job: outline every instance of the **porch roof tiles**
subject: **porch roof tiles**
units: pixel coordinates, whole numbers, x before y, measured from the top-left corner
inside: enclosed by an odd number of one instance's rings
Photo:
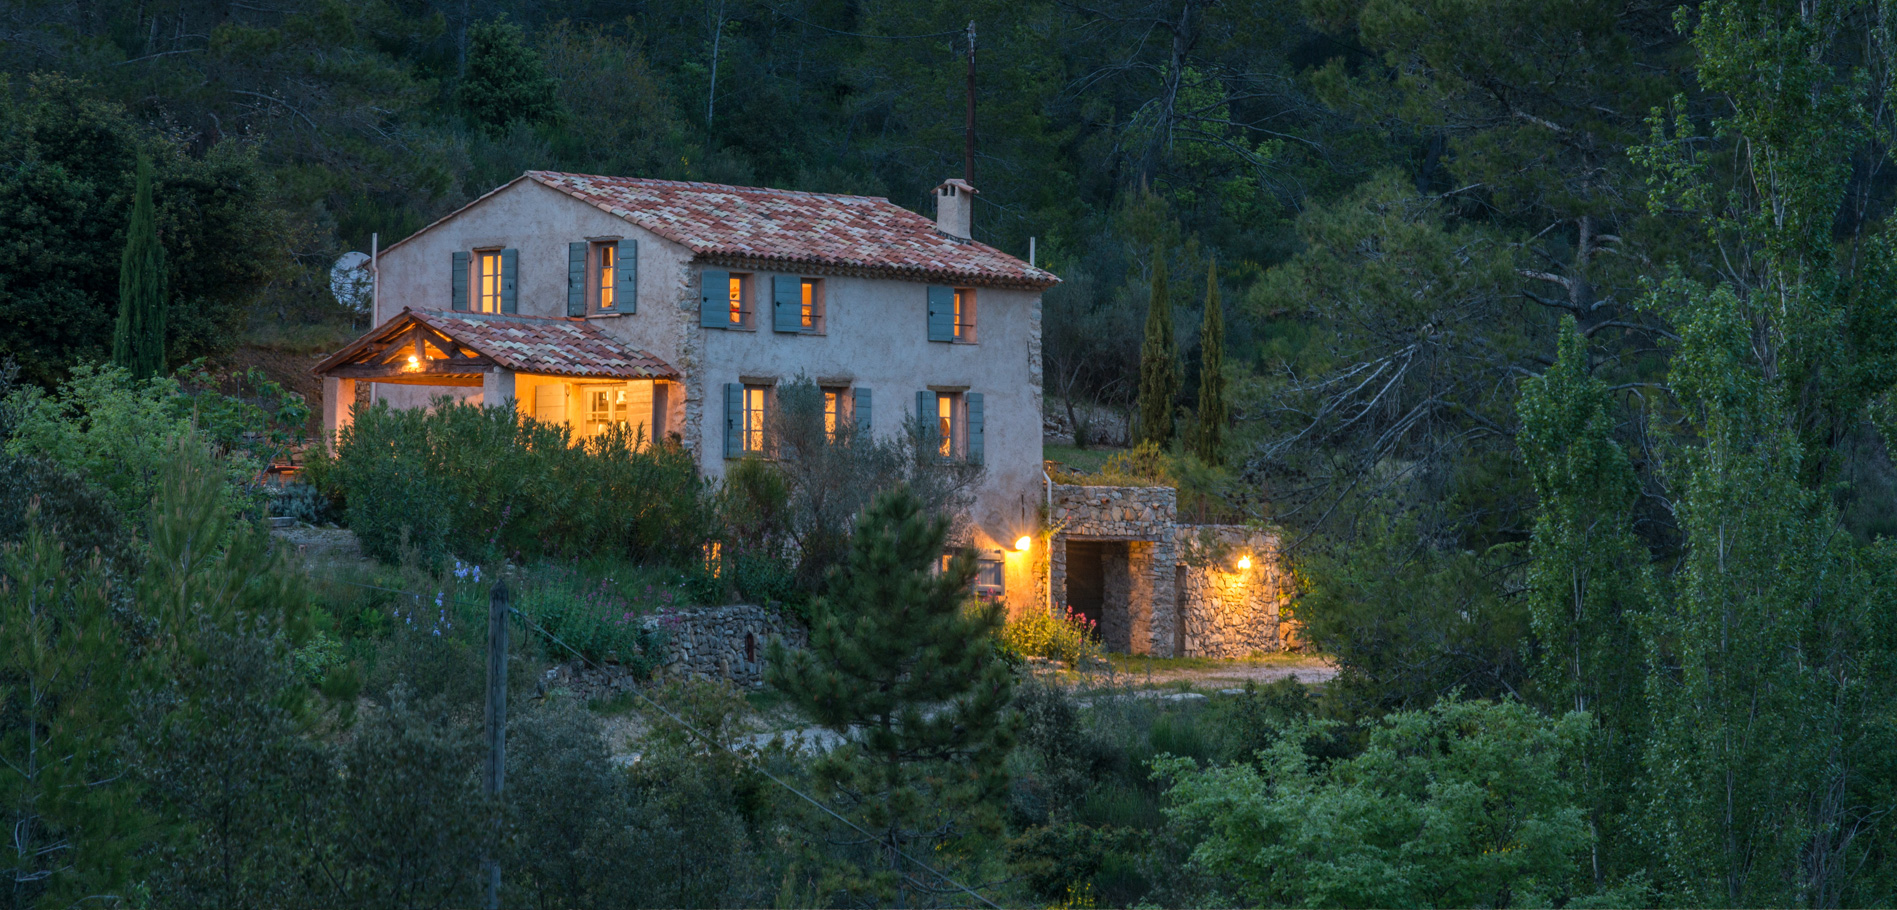
[[[582,319],[529,316],[408,308],[324,361],[313,370],[320,374],[351,360],[358,351],[377,342],[394,339],[413,322],[420,322],[513,372],[583,378],[644,379],[677,379],[681,376],[673,367],[651,354],[616,341]]]
[[[1056,276],[982,243],[952,238],[937,230],[934,220],[893,204],[886,198],[531,170],[525,177],[585,202],[679,244],[708,261],[738,263],[746,260],[853,270],[905,280],[932,280],[1039,290],[1060,283]]]

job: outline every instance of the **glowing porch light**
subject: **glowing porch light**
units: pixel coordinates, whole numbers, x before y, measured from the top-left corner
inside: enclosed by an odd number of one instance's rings
[[[1237,568],[1241,571],[1249,570],[1251,567],[1251,561],[1248,555],[1241,555],[1237,562]]]
[[[1027,552],[1031,547],[1032,540],[1030,536],[1024,535],[1015,542],[1014,549],[1018,552]]]
[[[411,355],[407,358],[409,366],[415,366],[419,365],[419,357],[416,355]]]

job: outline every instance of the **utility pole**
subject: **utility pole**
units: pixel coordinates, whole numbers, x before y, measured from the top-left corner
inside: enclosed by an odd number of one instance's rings
[[[482,781],[484,794],[498,804],[504,784],[505,758],[506,687],[508,650],[509,593],[503,580],[497,579],[490,593],[490,610],[487,641],[486,729],[487,755]],[[490,858],[485,862],[486,894],[485,907],[489,910],[499,910],[500,866],[497,859]]]
[[[972,187],[974,183],[974,161],[975,137],[976,33],[975,24],[972,19],[968,24],[966,32],[967,44],[967,88],[965,134],[965,167],[964,180]]]

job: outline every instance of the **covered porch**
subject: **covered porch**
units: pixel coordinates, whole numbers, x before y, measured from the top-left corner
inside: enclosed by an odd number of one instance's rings
[[[537,420],[568,426],[576,438],[595,435],[616,427],[642,432],[648,441],[665,438],[678,372],[658,358],[610,338],[584,320],[407,308],[313,368],[324,381],[324,429],[332,444],[352,421],[359,382],[373,383],[378,392],[371,397],[399,407],[425,407],[443,394],[466,400],[478,394],[482,405],[508,403]]]

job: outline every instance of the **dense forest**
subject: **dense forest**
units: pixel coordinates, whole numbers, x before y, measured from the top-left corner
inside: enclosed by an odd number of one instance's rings
[[[1334,906],[1890,905],[1897,891],[1897,549],[1897,22],[1881,0],[975,0],[573,0],[0,0],[0,347],[16,374],[3,415],[1,754],[44,740],[89,758],[42,779],[10,766],[2,906],[59,906],[107,894],[123,905],[437,905],[472,901],[471,857],[504,855],[540,905],[969,902],[961,883],[1013,903]],[[338,255],[400,238],[530,168],[879,195],[926,214],[930,187],[962,173],[971,23],[975,48],[975,238],[1056,272],[1043,312],[1046,412],[1077,449],[1146,443],[1187,510],[1279,528],[1297,581],[1296,620],[1340,673],[1319,696],[1281,687],[1229,699],[1192,724],[1129,700],[1085,705],[957,651],[965,676],[987,680],[975,731],[935,732],[916,768],[773,756],[766,766],[841,794],[893,834],[864,842],[775,790],[760,770],[663,731],[630,777],[610,778],[590,720],[551,709],[523,721],[524,754],[567,777],[528,785],[512,841],[486,841],[483,804],[443,767],[477,760],[449,705],[479,687],[403,635],[350,626],[389,603],[303,593],[243,530],[244,496],[215,492],[220,467],[163,440],[207,433],[220,459],[308,417],[267,378],[220,398],[217,365],[253,352],[329,350],[363,327],[329,282]],[[186,368],[184,385],[107,387],[129,238],[162,238],[163,369]],[[915,505],[886,500],[827,537],[834,563],[904,571],[893,527],[927,528]],[[656,540],[723,526],[735,542],[799,494],[693,500]],[[818,629],[874,586],[805,570],[782,589],[808,588]],[[441,550],[386,584],[419,592],[466,557],[443,529]],[[893,871],[906,843],[947,869],[927,887]],[[132,705],[35,675],[82,665]],[[782,680],[791,700],[841,678],[807,660]],[[676,696],[714,727],[738,708],[696,689]],[[964,617],[908,647],[933,653],[988,620]],[[312,644],[360,635],[365,650],[311,664]],[[694,488],[662,454],[645,477]],[[191,534],[219,542],[215,562],[192,556]],[[361,693],[382,707],[356,725]]]

